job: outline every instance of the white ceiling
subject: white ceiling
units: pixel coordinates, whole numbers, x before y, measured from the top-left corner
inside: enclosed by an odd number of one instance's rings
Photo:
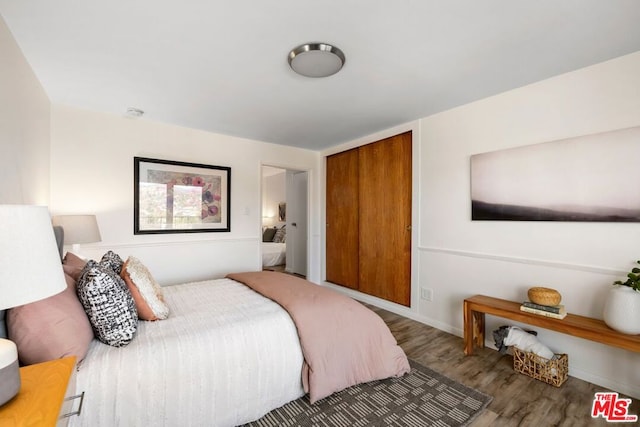
[[[130,105],[144,110],[146,119],[281,144],[318,150],[536,81],[640,50],[640,0],[234,0],[112,0],[100,2],[73,0],[0,0],[0,12],[53,103],[122,115]],[[300,77],[287,66],[288,50],[304,42],[327,42],[341,48],[347,57],[345,67],[335,76],[318,79]]]

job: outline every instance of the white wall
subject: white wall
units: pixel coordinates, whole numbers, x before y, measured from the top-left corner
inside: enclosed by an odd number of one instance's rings
[[[558,289],[569,312],[601,318],[605,295],[614,280],[622,278],[639,256],[640,226],[636,223],[594,223],[486,222],[470,220],[470,155],[479,153],[632,127],[640,125],[640,54],[639,52],[495,96],[419,120],[419,148],[414,150],[414,165],[419,175],[414,180],[414,195],[418,195],[417,220],[413,262],[419,271],[412,284],[413,307],[408,310],[361,294],[357,297],[461,336],[463,323],[462,304],[464,298],[478,293],[518,301],[525,300],[527,288],[534,286],[546,286]],[[640,398],[640,354],[614,348],[537,328],[540,339],[555,351],[569,353],[570,375]],[[490,332],[500,325],[514,322],[488,316],[488,341],[492,340]],[[420,287],[433,289],[433,302],[417,299]],[[640,183],[630,183],[628,191],[638,194]],[[387,136],[388,131],[370,137],[369,142]],[[635,159],[629,159],[630,164],[621,164],[620,168],[635,167]]]
[[[263,177],[263,225],[273,227],[273,226],[282,227],[286,222],[279,221],[279,204],[286,201],[286,171],[282,170],[281,172]]]
[[[222,276],[231,271],[257,270],[261,268],[260,246],[261,236],[261,165],[265,163],[308,169],[313,177],[311,200],[313,206],[311,239],[317,239],[319,234],[317,175],[321,157],[315,152],[205,132],[148,121],[80,110],[58,105],[52,107],[51,158],[51,206],[53,214],[96,213],[103,240],[100,244],[82,246],[83,255],[98,259],[106,250],[111,249],[123,256],[135,255],[146,265],[162,285]],[[160,235],[133,235],[133,160],[135,156],[209,164],[231,167],[231,233],[200,233]],[[319,281],[319,269],[317,265],[309,276],[312,281]],[[319,244],[315,242],[312,259],[318,259]]]
[[[0,17],[0,161],[0,204],[26,204],[49,205],[49,155],[50,103],[48,98],[2,18]]]

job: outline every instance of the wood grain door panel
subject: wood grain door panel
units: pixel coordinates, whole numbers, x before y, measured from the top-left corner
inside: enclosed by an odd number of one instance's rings
[[[387,139],[359,147],[359,239],[359,291],[407,306],[410,306],[411,274],[411,206],[412,184],[412,140],[411,131]]]
[[[326,280],[347,287],[358,290],[359,286],[359,237],[359,201],[358,150],[354,149],[327,157],[326,176]]]

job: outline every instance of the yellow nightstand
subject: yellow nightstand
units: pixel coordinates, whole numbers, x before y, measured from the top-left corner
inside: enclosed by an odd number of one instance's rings
[[[20,368],[21,384],[21,389],[15,397],[0,408],[0,426],[6,427],[15,426],[39,426],[46,427],[66,424],[67,417],[60,414],[68,390],[74,391],[70,380],[74,370],[76,358],[73,356],[32,365]]]

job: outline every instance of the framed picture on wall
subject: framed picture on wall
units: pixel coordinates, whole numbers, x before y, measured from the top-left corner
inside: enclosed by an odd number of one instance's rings
[[[230,232],[231,167],[226,167],[139,157],[134,157],[134,234],[186,233],[205,232]]]
[[[471,220],[514,221],[624,222],[640,222],[640,193],[637,189],[637,184],[640,180],[640,168],[629,166],[631,160],[640,158],[640,127],[624,129],[477,154],[471,155]]]
[[[286,203],[284,202],[280,202],[278,206],[278,220],[281,222],[285,222],[286,220]]]

